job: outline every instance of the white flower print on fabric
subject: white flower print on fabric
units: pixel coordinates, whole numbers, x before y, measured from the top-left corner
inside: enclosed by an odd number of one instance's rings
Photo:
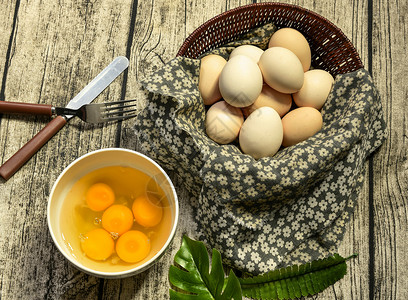
[[[142,150],[168,170],[175,171],[191,196],[191,204],[195,215],[197,235],[193,237],[221,251],[225,262],[243,271],[257,274],[296,263],[302,263],[327,256],[337,248],[342,239],[355,202],[363,183],[364,167],[367,156],[380,146],[386,137],[386,128],[379,96],[368,72],[364,68],[351,73],[337,75],[331,92],[322,110],[323,128],[319,133],[300,144],[280,150],[275,156],[256,160],[249,156],[242,154],[237,144],[218,145],[205,135],[205,108],[197,88],[200,60],[176,57],[141,83],[147,91],[147,107],[137,116],[135,128]],[[212,51],[226,58],[235,47],[242,44],[255,44],[265,48],[271,35],[277,29],[272,23],[255,30],[257,37],[253,39],[254,31],[244,35],[241,39]]]

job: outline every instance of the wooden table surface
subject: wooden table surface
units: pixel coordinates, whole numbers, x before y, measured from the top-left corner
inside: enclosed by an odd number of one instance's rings
[[[95,102],[137,98],[142,105],[144,99],[139,80],[174,57],[185,38],[203,22],[227,10],[258,1],[232,0],[160,0],[142,1],[120,0],[80,1],[2,0],[0,6],[0,100],[53,104],[63,106],[116,56],[123,55],[129,58],[130,66]],[[408,5],[406,0],[381,1],[330,0],[326,1],[294,0],[284,2],[296,4],[312,10],[327,18],[343,30],[358,50],[366,69],[370,71],[380,93],[388,128],[389,137],[382,146],[366,163],[365,182],[344,239],[338,251],[343,256],[358,252],[359,257],[348,262],[348,275],[313,299],[408,299],[408,240],[407,236],[408,184],[408,116],[407,112],[408,80],[407,62]],[[189,223],[192,218],[188,194],[175,174],[170,174],[176,186],[181,205],[180,223],[172,246],[159,263],[144,273],[123,280],[105,280],[86,275],[69,264],[54,246],[47,227],[46,216],[47,200],[53,183],[64,168],[75,159],[93,150],[109,147],[120,147],[138,150],[132,119],[117,124],[89,125],[75,118],[67,125],[9,180],[0,182],[0,299],[168,299],[168,269],[179,246],[183,234],[192,234]],[[10,157],[48,122],[47,117],[4,115],[0,117],[0,164]]]

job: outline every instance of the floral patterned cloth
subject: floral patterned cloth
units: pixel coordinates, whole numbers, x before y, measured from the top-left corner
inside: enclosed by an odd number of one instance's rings
[[[281,150],[274,156],[256,160],[240,151],[238,144],[218,145],[205,134],[205,108],[198,90],[200,60],[176,57],[142,82],[147,92],[148,102],[146,107],[137,118],[135,126],[142,150],[166,168],[177,172],[191,194],[191,203],[194,208],[198,231],[195,238],[221,251],[226,264],[252,274],[257,274],[295,263],[302,263],[327,256],[335,252],[344,235],[346,223],[349,219],[363,181],[364,163],[368,155],[381,145],[386,137],[385,124],[379,97],[368,72],[363,69],[347,74],[337,75],[331,92],[322,110],[324,127],[317,134],[303,142]],[[236,41],[212,52],[226,57],[239,44],[253,44],[265,48],[276,26],[269,24],[246,34]]]

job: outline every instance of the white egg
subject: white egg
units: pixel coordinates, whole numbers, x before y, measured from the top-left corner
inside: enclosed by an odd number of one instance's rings
[[[229,57],[230,59],[235,56],[239,55],[243,55],[248,57],[252,59],[255,63],[258,63],[259,60],[264,51],[260,48],[253,45],[241,45],[233,50],[230,55]]]
[[[229,104],[236,107],[245,107],[251,105],[257,98],[261,92],[263,83],[262,74],[257,64],[251,59],[243,55],[238,55],[231,58],[224,67],[221,73],[219,81],[219,86],[221,94],[224,100]]]
[[[209,137],[216,142],[220,144],[227,144],[231,142],[237,138],[241,127],[244,121],[243,115],[240,109],[230,105],[224,101],[219,101],[212,105],[207,112],[206,117],[205,126],[206,124],[206,132]]]
[[[250,155],[256,159],[275,155],[281,145],[283,137],[283,129],[281,119],[278,113],[272,107],[260,107],[250,114],[243,124],[239,136],[239,141],[242,152]]]
[[[302,87],[304,79],[304,74],[302,65],[298,57],[291,51],[285,48],[279,47],[273,47],[264,51],[258,63],[265,81],[269,86],[279,92],[289,94],[297,92]]]
[[[316,109],[320,110],[324,104],[331,90],[334,80],[331,74],[323,70],[318,69],[314,69],[304,73],[304,83],[302,87],[298,92],[293,94],[293,98],[297,106],[302,107],[312,107]]]
[[[311,50],[309,45],[306,39],[303,34],[296,30],[292,28],[282,28],[275,32],[270,39],[268,47],[281,47],[286,48],[290,50],[298,57],[302,64],[304,72],[305,71],[309,70],[311,63]]]

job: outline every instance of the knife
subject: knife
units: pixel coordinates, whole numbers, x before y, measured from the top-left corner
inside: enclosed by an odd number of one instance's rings
[[[19,169],[50,139],[74,116],[72,115],[67,115],[63,116],[57,116],[51,121],[27,143],[10,158],[0,167],[0,176],[7,180]],[[81,107],[82,105],[91,103],[108,85],[128,67],[129,63],[128,58],[121,56],[117,57],[85,87],[73,98],[69,102],[65,108],[77,109]]]

